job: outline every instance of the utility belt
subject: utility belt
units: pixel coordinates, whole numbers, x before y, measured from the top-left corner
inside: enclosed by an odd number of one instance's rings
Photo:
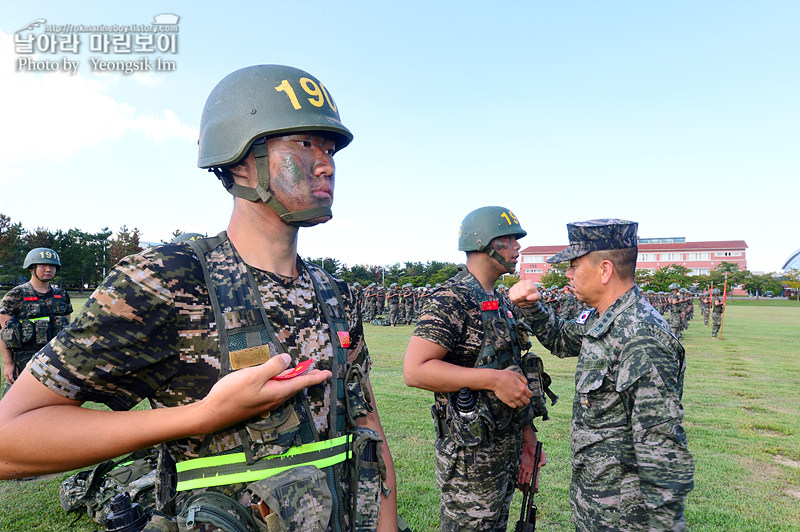
[[[37,350],[46,344],[64,328],[68,325],[68,316],[43,316],[32,318],[12,318],[0,332],[0,336],[10,350],[17,350],[27,348],[33,348]]]
[[[185,500],[177,517],[178,531],[202,530],[209,525],[236,532],[326,530],[336,501],[325,470],[332,467],[342,467],[343,477],[351,486],[347,510],[351,531],[371,531],[376,529],[386,472],[381,452],[382,440],[374,430],[357,426],[353,431],[340,437],[293,447],[283,454],[261,458],[249,465],[245,453],[226,454],[182,461],[176,464],[178,493],[239,483],[247,485],[243,502],[215,491],[199,491]]]
[[[437,438],[449,437],[460,447],[471,447],[489,442],[494,438],[501,438],[513,433],[518,434],[523,427],[530,424],[533,419],[532,411],[525,406],[514,410],[500,401],[493,392],[483,390],[475,391],[464,388],[458,392],[450,393],[445,403],[437,401],[431,408]],[[517,365],[505,368],[523,374]]]

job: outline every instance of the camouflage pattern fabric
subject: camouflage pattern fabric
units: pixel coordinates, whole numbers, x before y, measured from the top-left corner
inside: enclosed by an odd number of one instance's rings
[[[490,441],[467,449],[456,444],[450,434],[442,434],[436,441],[436,458],[437,482],[442,491],[441,498],[442,530],[505,530],[508,517],[508,507],[515,485],[520,462],[521,430],[497,433]],[[476,300],[468,281],[478,282],[470,273],[462,278],[450,279],[428,297],[413,334],[442,346],[448,351],[443,360],[460,366],[474,367],[481,352],[485,334],[480,302]],[[448,394],[434,393],[435,410],[443,411],[447,410]],[[486,295],[485,300],[504,298],[503,307],[517,309],[502,294]]]
[[[571,437],[573,477],[571,487],[571,502],[574,522],[578,531],[610,530],[627,531],[664,530],[683,530],[685,526],[684,508],[686,495],[693,487],[694,460],[688,449],[683,420],[682,396],[685,367],[685,351],[662,318],[634,287],[623,295],[600,316],[594,313],[584,325],[563,322],[538,304],[525,311],[541,343],[559,357],[578,356]]]
[[[722,323],[722,318],[724,307],[721,296],[714,296],[712,302],[712,337],[717,337]]]
[[[683,300],[679,292],[674,291],[670,294],[669,305],[669,324],[673,333],[678,339],[682,339],[682,320],[681,313]]]
[[[399,308],[399,292],[395,288],[391,288],[386,292],[385,301],[385,307],[388,314],[388,319],[393,327],[397,324]]]
[[[516,484],[521,452],[521,438],[519,434],[505,433],[480,446],[465,448],[456,445],[449,436],[436,440],[436,480],[441,492],[441,531],[448,532],[480,531],[485,532],[506,532],[509,510]]]
[[[188,404],[205,397],[218,379],[220,368],[218,335],[200,263],[186,244],[168,244],[127,257],[120,262],[92,295],[73,324],[34,358],[30,370],[37,379],[58,393],[71,399],[104,403],[114,410],[128,410],[147,397],[154,408]],[[301,361],[312,358],[317,369],[330,369],[334,351],[328,326],[318,309],[309,269],[319,267],[298,259],[299,277],[291,278],[251,268],[267,316],[293,360]],[[339,281],[351,342],[347,359],[360,362],[365,371],[369,373],[370,361],[356,304],[345,282]],[[322,435],[327,435],[330,381],[305,390],[315,426]],[[169,452],[178,461],[199,457],[203,436],[177,439],[168,443]],[[234,427],[214,434],[208,449],[211,454],[233,450],[244,444]]]
[[[548,263],[564,262],[584,255],[592,251],[597,251],[635,247],[638,245],[637,234],[638,223],[629,221],[617,219],[599,219],[566,224],[570,245],[560,252],[547,259]]]

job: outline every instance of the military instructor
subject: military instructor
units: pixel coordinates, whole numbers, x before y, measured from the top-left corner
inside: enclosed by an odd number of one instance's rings
[[[521,281],[510,290],[510,301],[526,309],[525,314],[541,343],[557,357],[577,356],[571,437],[572,463],[571,503],[574,523],[578,531],[613,531],[685,530],[685,497],[693,487],[694,460],[688,449],[681,402],[685,368],[684,349],[660,314],[644,299],[634,280],[637,251],[637,223],[617,219],[602,219],[567,224],[570,246],[549,259],[550,263],[569,261],[566,275],[576,296],[590,307],[572,321],[563,321],[542,307],[539,294],[533,282]]]

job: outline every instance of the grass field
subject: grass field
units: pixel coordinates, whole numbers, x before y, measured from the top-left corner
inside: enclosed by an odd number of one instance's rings
[[[690,447],[696,459],[695,489],[690,493],[687,506],[688,529],[695,531],[795,531],[800,529],[800,337],[800,305],[782,300],[754,301],[732,301],[727,310],[721,339],[713,340],[698,311],[684,337],[688,363],[684,395],[685,421]],[[434,482],[433,431],[429,410],[433,394],[405,387],[402,381],[402,359],[412,327],[392,328],[365,326],[373,362],[372,383],[397,470],[400,511],[416,532],[438,530],[438,492]],[[553,378],[553,389],[561,398],[550,410],[551,420],[537,424],[549,463],[542,471],[540,489],[537,499],[540,531],[571,531],[569,504],[570,461],[569,432],[575,359],[561,360],[546,354],[545,367]],[[58,505],[57,492],[62,475],[44,479],[0,482],[0,530],[92,531],[98,527],[84,515],[71,527],[75,516],[65,514]],[[511,529],[519,511],[518,496],[512,508]],[[533,349],[545,353],[540,345]]]

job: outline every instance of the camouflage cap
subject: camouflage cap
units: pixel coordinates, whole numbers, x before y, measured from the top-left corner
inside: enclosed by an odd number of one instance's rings
[[[568,236],[570,245],[559,253],[547,259],[548,264],[568,261],[594,251],[629,248],[637,246],[637,233],[638,223],[619,219],[596,219],[587,221],[567,223]]]

